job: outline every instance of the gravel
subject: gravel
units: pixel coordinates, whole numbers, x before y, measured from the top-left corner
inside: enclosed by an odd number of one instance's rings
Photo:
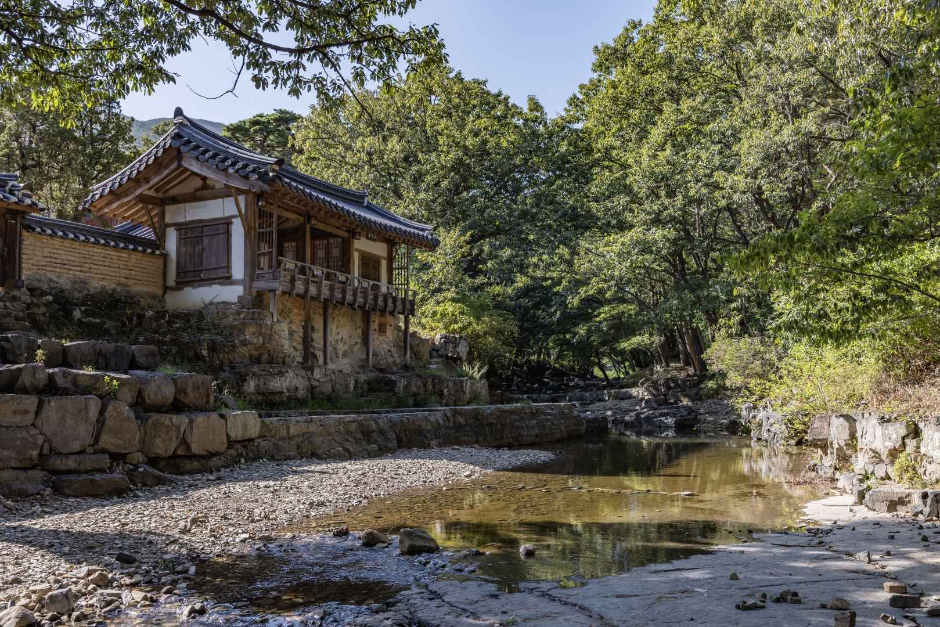
[[[74,599],[73,618],[79,613],[91,620],[115,609],[140,606],[187,589],[195,561],[242,551],[255,544],[274,541],[287,526],[307,518],[327,515],[409,488],[471,480],[487,472],[547,461],[553,454],[534,450],[501,450],[476,447],[451,447],[442,449],[408,450],[378,458],[336,462],[306,460],[253,462],[211,474],[180,477],[175,485],[144,489],[116,499],[70,499],[48,493],[0,508],[0,612],[8,605],[20,604],[42,617],[53,602],[43,600],[50,591],[71,587]],[[154,593],[152,599],[130,594],[138,587]],[[110,583],[98,585],[104,581],[103,568]],[[129,564],[128,555],[138,560]]]

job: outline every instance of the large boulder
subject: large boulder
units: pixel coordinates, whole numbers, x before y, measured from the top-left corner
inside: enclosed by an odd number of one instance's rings
[[[915,504],[920,502],[920,491],[906,489],[898,487],[888,486],[881,486],[868,491],[864,498],[864,504],[867,508],[880,513],[906,512]]]
[[[139,389],[137,403],[142,412],[161,412],[170,408],[175,398],[175,385],[167,375],[155,372],[132,370],[127,374],[138,381]]]
[[[130,367],[137,370],[150,371],[156,370],[159,365],[160,358],[158,349],[154,346],[148,345],[131,345],[132,355]]]
[[[232,442],[250,440],[259,437],[261,425],[260,419],[257,413],[253,411],[232,411],[230,412],[224,412],[220,414],[226,423],[226,433],[228,441]]]
[[[108,343],[99,343],[95,365],[100,370],[114,371],[119,370],[127,370],[130,368],[132,359],[132,347],[126,344]]]
[[[46,387],[48,380],[46,367],[41,364],[32,363],[19,365],[6,365],[0,366],[0,392],[14,392],[24,394],[37,394],[42,392]]]
[[[175,389],[174,405],[179,409],[184,410],[209,411],[213,410],[213,378],[207,375],[192,373],[178,373],[171,376]]]
[[[92,443],[98,416],[100,412],[101,402],[96,396],[87,395],[85,396],[67,396],[41,399],[35,423],[36,426],[49,442],[52,452],[62,454],[76,453],[82,451]]]
[[[436,541],[428,532],[423,529],[415,528],[402,528],[399,534],[399,546],[400,552],[404,555],[415,555],[425,553],[434,553],[439,551],[440,547]]]
[[[63,343],[57,340],[49,339],[42,339],[39,343],[39,347],[43,355],[42,363],[48,368],[60,367],[64,361],[64,348]]]
[[[26,427],[0,427],[0,469],[11,468],[26,468],[34,466],[38,463],[41,449],[44,440],[39,430],[31,425]]]
[[[39,348],[39,342],[35,334],[27,332],[11,332],[0,335],[0,356],[5,363],[14,364],[24,364],[36,362],[36,354]]]
[[[133,468],[127,471],[127,477],[132,485],[140,487],[155,487],[172,484],[176,481],[169,476],[145,464],[141,464],[137,468]]]
[[[831,416],[827,414],[814,416],[811,421],[808,429],[805,444],[822,448],[828,444],[830,436],[830,428]]]
[[[227,447],[226,422],[217,413],[211,412],[187,414],[189,421],[184,432],[182,440],[175,451],[175,455],[186,456],[205,456],[224,452]]]
[[[120,474],[101,474],[97,475],[61,475],[53,478],[52,487],[54,491],[65,496],[76,497],[109,497],[122,495],[129,491],[130,485],[128,478]]]
[[[66,368],[53,368],[48,371],[49,377],[49,386],[52,391],[62,395],[77,395],[90,394],[102,397],[110,397],[130,405],[136,402],[140,384],[137,378],[122,373],[77,370]]]
[[[132,453],[140,450],[141,440],[139,426],[135,416],[126,403],[114,400],[106,400],[103,405],[99,416],[94,446],[96,450],[107,453],[122,454]]]
[[[0,427],[9,427],[28,426],[33,424],[39,399],[33,395],[0,394]]]
[[[62,474],[98,472],[105,471],[110,467],[110,457],[106,454],[75,454],[71,455],[48,455],[41,458],[41,468],[48,472]]]
[[[141,437],[141,452],[148,458],[159,458],[172,456],[180,443],[189,421],[186,416],[173,414],[143,414],[140,421]]]
[[[14,606],[0,612],[0,627],[34,627],[38,625],[38,621],[32,613],[27,608],[20,606]]]
[[[860,449],[866,449],[876,455],[884,462],[892,463],[897,454],[905,450],[905,438],[916,434],[916,425],[908,420],[900,420],[873,413],[867,413],[856,416],[856,424],[858,436],[858,445]]]
[[[86,367],[94,367],[97,362],[99,342],[91,341],[81,341],[64,344],[64,359],[63,363],[73,368],[80,369]]]
[[[856,421],[854,417],[850,415],[831,415],[830,420],[829,447],[829,454],[839,461],[844,461],[849,459],[856,451],[857,434]]]
[[[463,335],[451,334],[438,334],[434,339],[434,343],[432,352],[437,354],[437,356],[461,363],[466,362],[469,352],[469,343]]]
[[[40,470],[28,469],[5,469],[0,471],[0,496],[7,498],[23,498],[31,496],[49,488],[51,484],[52,478],[50,474]]]

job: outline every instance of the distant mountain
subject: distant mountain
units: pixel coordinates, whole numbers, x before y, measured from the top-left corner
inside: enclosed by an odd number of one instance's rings
[[[142,138],[149,134],[152,128],[159,123],[171,119],[164,117],[145,120],[134,120],[133,125],[132,132],[135,138],[139,143]],[[218,122],[201,119],[195,119],[195,121],[213,131],[221,135],[223,124]]]

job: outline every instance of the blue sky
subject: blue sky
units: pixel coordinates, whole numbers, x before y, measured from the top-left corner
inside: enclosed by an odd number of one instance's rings
[[[523,106],[529,95],[535,95],[551,114],[564,109],[566,100],[589,75],[594,45],[614,39],[629,19],[651,20],[655,0],[628,0],[624,2],[609,0],[422,0],[405,20],[417,24],[437,23],[448,52],[451,65],[468,77],[487,79],[491,89],[499,89]],[[139,119],[171,116],[174,106],[181,105],[189,116],[229,122],[278,108],[286,108],[305,113],[313,100],[311,96],[295,99],[280,91],[257,91],[244,75],[237,91],[238,97],[227,95],[218,100],[207,100],[194,94],[190,88],[204,95],[217,95],[232,85],[231,60],[223,45],[198,41],[193,43],[193,51],[169,61],[170,69],[179,74],[176,85],[161,85],[153,95],[133,94],[123,101],[124,112]]]

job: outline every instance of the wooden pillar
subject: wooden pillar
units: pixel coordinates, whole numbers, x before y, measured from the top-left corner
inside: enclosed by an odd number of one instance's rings
[[[404,325],[404,365],[407,367],[410,363],[410,313],[408,313],[407,302],[406,305]]]
[[[303,358],[304,364],[309,364],[311,359],[311,314],[310,291],[310,285],[312,278],[309,272],[309,267],[311,254],[310,250],[311,244],[309,218],[304,220],[303,228],[304,230],[304,262],[308,267],[304,268],[304,282],[305,286],[304,295],[304,321],[303,344]]]
[[[331,307],[329,301],[323,301],[323,363],[324,367],[328,367],[330,363],[329,341],[330,331],[330,311]]]
[[[272,269],[277,270],[279,266],[278,251],[279,253],[278,242],[279,212],[278,211],[278,200],[276,194],[272,194],[272,211],[273,221],[272,244],[272,249],[271,253],[272,259]],[[277,301],[279,289],[271,290],[271,295],[270,299],[272,320],[276,323],[278,319],[277,312]]]
[[[373,366],[373,318],[371,310],[366,310],[365,314],[366,334],[367,363],[370,370]]]
[[[346,273],[352,276],[356,276],[359,274],[355,272],[354,264],[355,256],[354,252],[355,246],[352,231],[347,231],[348,235],[347,239],[345,240],[347,245],[346,256]]]
[[[257,243],[256,245],[258,211],[257,194],[251,193],[246,195],[245,214],[245,225],[247,230],[244,235],[244,248],[245,252],[244,259],[243,297],[248,305],[250,305],[254,275],[256,270],[256,257]],[[165,215],[164,211],[161,211],[161,216]]]

